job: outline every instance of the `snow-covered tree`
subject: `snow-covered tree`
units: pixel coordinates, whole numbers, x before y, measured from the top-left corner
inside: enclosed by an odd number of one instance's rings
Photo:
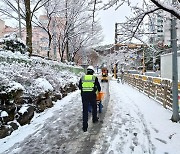
[[[28,0],[2,0],[1,2],[0,13],[9,18],[10,18],[17,20],[18,22],[20,17],[22,22],[26,27],[26,44],[28,47],[28,51],[31,57],[32,53],[32,23],[34,14],[41,8],[50,0],[32,0],[34,1]]]
[[[148,46],[148,48],[144,49],[145,54],[146,64],[150,63],[152,64],[154,58],[158,62],[160,58],[159,56],[162,52],[162,51],[157,45],[158,42],[154,42],[153,46],[149,44],[148,43],[144,38],[145,34],[146,35],[150,36],[150,32],[148,30],[147,19],[148,17],[151,25],[153,21],[152,19],[154,15],[160,15],[159,12],[163,10],[173,15],[179,20],[180,18],[180,2],[176,0],[176,2],[172,1],[166,1],[168,0],[163,1],[159,0],[148,0],[150,1],[144,0],[140,0],[136,2],[132,0],[113,0],[105,1],[97,3],[99,1],[97,0],[92,0],[91,2],[99,7],[105,10],[110,8],[111,7],[115,7],[115,10],[119,9],[123,5],[128,5],[131,9],[132,13],[130,17],[126,17],[126,22],[121,24],[117,25],[121,27],[118,27],[119,33],[121,33],[119,38],[115,41],[119,43],[126,42],[131,43],[134,38],[139,41]],[[166,16],[162,16],[162,18],[166,19]],[[154,37],[153,33],[151,37]]]
[[[132,15],[129,17],[127,17],[127,19],[126,23],[122,24],[122,33],[124,29],[125,32],[123,36],[124,39],[120,40],[120,42],[130,40],[133,38],[140,39],[142,39],[138,37],[143,35],[139,35],[145,33],[145,31],[146,30],[142,29],[144,20],[148,17],[153,13],[159,13],[156,11],[163,10],[173,15],[178,19],[180,19],[180,5],[179,0],[176,0],[176,2],[172,4],[172,2],[168,1],[152,0],[147,1],[145,0],[140,0],[137,2],[132,1],[134,0],[111,0],[107,1],[91,0],[91,3],[98,7],[99,9],[103,9],[105,10],[110,8],[111,7],[115,7],[115,10],[119,9],[122,5],[127,5],[130,7],[132,11]],[[97,9],[95,9],[97,7],[94,7],[94,13]]]
[[[36,19],[36,22],[34,22],[35,25],[41,28],[47,33],[48,37],[48,47],[47,56],[49,59],[50,55],[51,47],[52,43],[55,33],[55,16],[57,9],[58,5],[57,1],[48,1],[44,6],[43,13],[44,11],[44,13],[43,17],[47,19],[45,20],[48,22],[45,22],[39,18],[40,17],[35,15]]]
[[[63,61],[64,57],[65,53],[67,61],[74,61],[74,59],[78,51],[82,48],[87,47],[91,47],[92,45],[93,44],[98,43],[102,41],[101,32],[102,29],[98,22],[99,21],[94,21],[94,26],[92,29],[92,25],[93,19],[89,11],[89,5],[86,1],[74,0],[65,0],[64,3],[61,3],[60,8],[65,8],[64,10],[62,9],[57,11],[56,16],[60,17],[61,16],[65,20],[59,20],[57,21],[57,25],[59,28],[59,32],[57,38],[58,38],[57,45],[58,43],[59,52],[61,57],[61,61]]]

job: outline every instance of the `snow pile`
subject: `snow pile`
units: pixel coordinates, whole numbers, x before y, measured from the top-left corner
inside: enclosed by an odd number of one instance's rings
[[[0,115],[0,117],[7,117],[8,115],[9,114],[5,111],[2,111]]]
[[[34,88],[40,88],[41,92],[43,89],[45,92],[51,90],[49,91],[53,91],[53,87],[52,86],[47,80],[42,78],[39,78],[35,80],[35,83]]]
[[[27,110],[29,106],[26,104],[24,104],[20,109],[18,112],[22,114],[25,114],[23,113],[27,112]]]
[[[10,50],[14,52],[18,52],[17,51],[24,54],[25,53],[26,53],[27,48],[24,42],[19,38],[18,38],[16,33],[11,33],[13,34],[6,34],[3,39],[2,37],[0,40],[0,45],[2,45],[2,48],[5,50]]]
[[[79,79],[79,78],[75,73],[77,72],[72,72],[72,70],[78,71],[82,71],[82,68],[78,67],[69,66],[60,62],[43,59],[39,57],[35,57],[29,58],[28,55],[23,55],[17,52],[13,53],[9,51],[8,52],[2,51],[1,50],[0,61],[0,74],[1,82],[0,80],[1,85],[0,86],[9,84],[11,88],[8,90],[12,90],[12,88],[21,89],[24,91],[24,94],[37,96],[40,92],[43,93],[47,91],[53,91],[59,93],[60,87],[62,88],[66,85],[70,83],[76,84]]]
[[[17,90],[24,90],[24,88],[21,84],[14,81],[13,81],[9,83],[8,87],[9,87],[7,91],[8,92],[14,91]]]

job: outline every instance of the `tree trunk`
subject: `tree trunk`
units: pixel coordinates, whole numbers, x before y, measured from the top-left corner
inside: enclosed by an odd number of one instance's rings
[[[61,56],[61,62],[64,62],[64,57],[63,59],[64,55],[63,57],[64,53],[64,49],[60,52],[62,53]]]
[[[26,15],[26,44],[28,47],[29,56],[33,55],[32,54],[32,30],[31,15],[30,4],[30,0],[24,0]]]
[[[65,44],[65,50],[66,50],[66,58],[69,63],[69,44],[68,44],[68,40],[66,41],[66,44]],[[68,39],[68,38],[67,38]]]
[[[18,5],[18,16],[19,30],[19,35],[20,39],[22,39],[21,30],[22,30],[21,27],[21,22],[20,9],[20,4],[19,0],[17,1]]]
[[[65,35],[66,39],[65,47],[66,53],[66,58],[68,62],[69,60],[69,49],[68,42],[69,44],[68,40],[68,36],[69,38],[68,33],[67,31],[66,33],[66,37]],[[66,21],[65,26],[66,32],[68,28],[68,4],[67,0],[66,1],[66,5],[65,3],[66,11],[65,17]]]
[[[49,42],[48,45],[48,50],[47,55],[49,59],[50,57],[50,53],[51,47],[52,37],[50,33],[50,31],[48,31]]]

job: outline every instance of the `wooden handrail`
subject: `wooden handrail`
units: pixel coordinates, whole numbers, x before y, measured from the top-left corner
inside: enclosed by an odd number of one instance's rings
[[[125,74],[124,77],[125,82],[132,86],[136,88],[140,91],[147,95],[148,97],[152,98],[161,104],[164,108],[168,108],[172,110],[172,81],[170,80],[156,77],[152,77],[143,75],[139,75]],[[180,81],[178,84],[178,89],[180,94]]]

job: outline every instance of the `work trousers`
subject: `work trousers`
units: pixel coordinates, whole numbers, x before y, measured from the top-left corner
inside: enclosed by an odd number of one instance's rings
[[[96,121],[97,119],[97,105],[96,98],[96,94],[89,94],[88,96],[88,93],[84,93],[86,94],[82,94],[82,98],[83,114],[83,128],[88,128],[88,108],[89,104],[91,105],[92,109],[92,121]]]

